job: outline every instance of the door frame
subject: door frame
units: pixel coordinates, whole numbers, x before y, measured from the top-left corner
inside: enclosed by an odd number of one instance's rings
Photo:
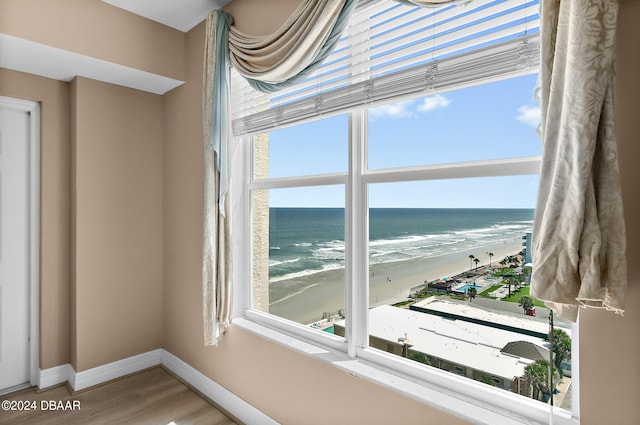
[[[40,104],[36,102],[0,96],[0,106],[27,113],[29,117],[28,154],[28,166],[29,166],[27,195],[29,216],[28,221],[28,269],[29,311],[28,317],[29,323],[29,374],[31,386],[39,385],[39,375],[40,328],[39,324],[40,310],[40,124]]]

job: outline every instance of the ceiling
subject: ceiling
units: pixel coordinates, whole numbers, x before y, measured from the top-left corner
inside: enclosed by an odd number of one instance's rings
[[[205,19],[212,10],[221,8],[232,0],[101,0],[104,2],[149,19],[185,32],[190,30]]]
[[[97,80],[158,94],[162,94],[184,83],[178,80],[113,63],[2,33],[0,33],[0,67],[38,75],[62,81],[70,81],[78,75]],[[206,19],[211,10],[220,8],[232,0],[101,0],[107,3],[184,32],[188,31]]]

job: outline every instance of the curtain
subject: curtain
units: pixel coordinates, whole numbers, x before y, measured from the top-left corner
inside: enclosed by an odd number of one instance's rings
[[[205,345],[215,345],[230,323],[231,291],[228,204],[226,199],[229,188],[227,151],[231,139],[229,108],[229,68],[231,64],[256,87],[266,91],[278,90],[278,85],[291,84],[314,70],[335,46],[358,0],[305,0],[287,22],[274,34],[266,37],[251,37],[232,27],[232,17],[223,11],[213,11],[207,18],[205,43],[203,113],[204,117],[204,156],[205,162],[203,230],[203,312]]]
[[[204,117],[204,157],[205,163],[203,237],[203,312],[205,345],[214,345],[230,324],[231,290],[228,208],[226,199],[229,188],[227,150],[230,142],[229,91],[228,78],[229,66],[234,66],[258,91],[271,92],[292,84],[304,78],[319,66],[335,47],[358,0],[304,0],[289,19],[273,34],[266,36],[249,36],[232,26],[232,17],[220,10],[211,12],[207,19],[205,48],[203,109]],[[412,4],[436,6],[443,4],[460,2],[460,0],[410,0]]]
[[[204,335],[205,345],[214,345],[230,324],[231,293],[229,274],[230,270],[228,204],[225,200],[228,188],[227,165],[227,135],[230,124],[228,115],[216,113],[227,108],[229,93],[228,79],[226,75],[228,66],[227,33],[231,18],[223,12],[214,12],[207,17],[204,65],[203,127],[204,139],[204,188],[203,233],[203,261],[202,266]]]
[[[541,63],[537,93],[541,108],[540,134],[543,148],[538,197],[534,222],[533,266],[531,288],[532,296],[546,301],[548,306],[565,318],[575,322],[580,305],[623,313],[626,284],[625,232],[617,157],[614,109],[615,40],[618,0],[542,0],[540,9],[541,21]]]

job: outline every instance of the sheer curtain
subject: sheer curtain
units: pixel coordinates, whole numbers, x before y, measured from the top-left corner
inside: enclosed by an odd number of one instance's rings
[[[538,94],[542,113],[540,131],[543,145],[542,164],[534,227],[533,269],[531,287],[531,295],[544,301],[560,315],[572,321],[576,321],[578,306],[586,306],[623,312],[626,286],[625,230],[618,168],[614,111],[615,41],[618,0],[542,0],[541,5],[541,59]]]

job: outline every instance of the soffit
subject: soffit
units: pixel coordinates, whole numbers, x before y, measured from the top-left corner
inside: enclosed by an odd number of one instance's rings
[[[84,55],[0,33],[0,68],[4,68],[68,82],[77,76],[82,76],[92,79],[157,94],[163,94],[184,83],[182,81]]]

